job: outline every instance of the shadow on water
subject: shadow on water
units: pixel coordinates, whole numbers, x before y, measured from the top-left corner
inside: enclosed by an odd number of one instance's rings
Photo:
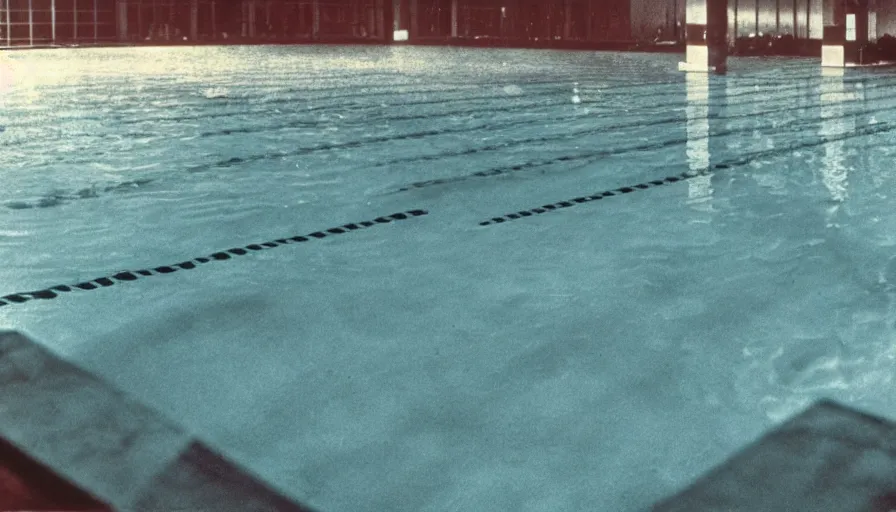
[[[5,204],[8,209],[18,210],[36,208],[45,208],[57,206],[70,201],[85,199],[98,198],[105,194],[118,193],[126,193],[135,191],[155,181],[151,179],[139,179],[137,180],[132,180],[102,187],[95,185],[72,192],[68,192],[55,190],[35,200],[29,201],[12,201]]]

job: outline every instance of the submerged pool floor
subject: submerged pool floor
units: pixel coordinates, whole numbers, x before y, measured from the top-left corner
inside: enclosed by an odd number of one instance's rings
[[[728,77],[677,73],[677,55],[438,48],[279,47],[125,48],[20,52],[0,57],[5,75],[0,138],[0,326],[24,331],[191,429],[209,444],[295,498],[321,510],[600,510],[639,511],[682,487],[775,424],[824,396],[884,416],[896,417],[896,397],[886,392],[896,373],[896,215],[892,206],[896,75],[881,70],[825,75],[814,60],[732,59]]]

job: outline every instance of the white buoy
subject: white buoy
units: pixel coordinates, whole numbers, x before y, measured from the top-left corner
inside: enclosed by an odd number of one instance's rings
[[[579,104],[581,103],[581,99],[579,95],[578,82],[574,83],[572,101],[573,104]]]

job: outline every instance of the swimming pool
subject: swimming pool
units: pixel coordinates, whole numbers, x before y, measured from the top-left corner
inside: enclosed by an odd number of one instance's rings
[[[830,397],[884,416],[896,417],[896,397],[880,391],[893,383],[896,353],[896,215],[890,207],[896,76],[882,71],[826,76],[814,60],[732,59],[728,77],[681,75],[675,55],[397,47],[207,47],[30,51],[6,55],[12,86],[3,97],[0,142],[0,284],[0,326],[22,330],[182,423],[278,488],[321,510],[639,510],[668,495],[816,398]],[[57,288],[95,280],[89,290]],[[49,290],[45,301],[23,293]]]

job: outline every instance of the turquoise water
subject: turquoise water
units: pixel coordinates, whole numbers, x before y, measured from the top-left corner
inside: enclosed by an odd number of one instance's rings
[[[891,206],[895,76],[886,71],[823,75],[816,61],[732,59],[726,78],[677,73],[676,55],[428,48],[274,47],[90,49],[17,52],[0,56],[6,85],[0,117],[0,285],[0,326],[24,331],[175,419],[281,490],[321,510],[639,510],[675,491],[768,429],[823,396],[896,418],[896,399],[887,391],[895,374],[896,217]],[[144,269],[153,270],[135,280],[110,277],[111,286],[57,293],[54,299],[16,302],[31,292]],[[212,253],[319,232],[326,234],[217,260],[196,262]],[[407,218],[373,219],[411,210]]]

